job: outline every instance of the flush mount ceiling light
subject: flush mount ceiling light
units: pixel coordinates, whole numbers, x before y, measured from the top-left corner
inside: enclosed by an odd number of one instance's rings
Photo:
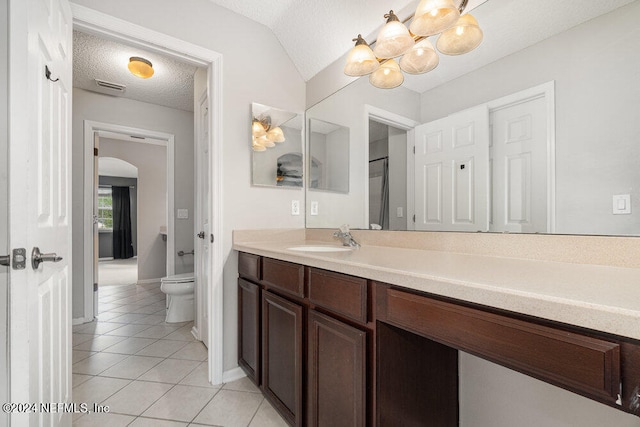
[[[281,128],[277,126],[272,126],[270,115],[262,118],[254,118],[252,122],[252,147],[253,151],[261,152],[266,150],[266,148],[271,148],[276,146],[276,143],[281,143],[285,142],[285,137]]]
[[[377,40],[372,43],[373,50],[359,34],[355,46],[348,54],[344,72],[350,76],[362,76],[370,74],[370,83],[377,87],[387,89],[399,86],[405,80],[402,71],[411,74],[420,74],[433,70],[439,63],[438,55],[427,37],[440,34],[436,44],[437,50],[446,55],[459,55],[470,52],[482,42],[483,34],[475,18],[469,14],[461,15],[469,0],[463,0],[457,8],[452,0],[421,0],[414,15],[401,22],[392,11],[385,15],[387,22],[378,35]],[[403,22],[411,21],[409,32]],[[401,56],[399,64],[393,59]]]
[[[128,66],[129,71],[134,75],[141,78],[146,79],[152,77],[154,73],[154,70],[151,62],[144,58],[140,57],[131,57]]]

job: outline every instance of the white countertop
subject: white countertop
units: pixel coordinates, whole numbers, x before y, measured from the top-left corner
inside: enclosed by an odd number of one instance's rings
[[[236,242],[232,247],[236,250],[393,284],[416,290],[583,327],[640,340],[640,269],[474,255],[448,252],[366,245],[348,252],[300,252],[287,249],[294,246],[307,245],[332,245],[324,241],[293,240],[287,241]]]

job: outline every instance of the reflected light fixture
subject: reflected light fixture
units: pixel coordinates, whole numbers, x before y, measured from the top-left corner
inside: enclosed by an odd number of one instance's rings
[[[470,52],[482,42],[483,34],[475,18],[469,14],[461,15],[468,4],[468,0],[461,0],[458,8],[452,0],[421,0],[414,14],[403,22],[411,21],[410,32],[392,11],[385,15],[387,22],[380,31],[377,40],[372,43],[373,51],[360,34],[354,39],[356,43],[347,56],[347,61],[343,72],[350,76],[361,76],[369,74],[370,83],[379,88],[393,88],[402,84],[404,80],[403,71],[410,74],[421,74],[433,70],[439,63],[439,57],[428,37],[440,33],[436,46],[437,50],[446,55],[459,55]],[[401,57],[398,64],[393,58]]]
[[[154,74],[154,70],[151,62],[145,58],[139,57],[130,57],[128,68],[131,73],[136,76],[145,79],[152,77]]]
[[[285,142],[285,137],[281,128],[277,126],[272,126],[271,117],[268,116],[260,119],[256,118],[253,119],[251,128],[252,130],[252,149],[259,152],[264,151],[268,148],[276,147],[276,143],[281,143]]]

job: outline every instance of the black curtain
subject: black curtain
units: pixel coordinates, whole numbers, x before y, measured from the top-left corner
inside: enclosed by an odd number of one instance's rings
[[[130,202],[130,194],[129,187],[120,187],[112,186],[113,228],[113,255],[114,259],[125,259],[133,257],[134,253],[132,243],[131,215]]]

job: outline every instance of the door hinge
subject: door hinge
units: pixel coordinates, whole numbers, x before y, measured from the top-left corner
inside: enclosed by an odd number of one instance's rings
[[[416,152],[416,149],[414,145],[413,147],[413,152],[414,156]]]
[[[96,292],[98,291],[98,283],[94,283],[93,286],[93,291]]]
[[[98,153],[98,148],[94,148],[94,155],[96,158],[99,154]]]
[[[212,234],[210,234],[210,242],[213,243],[214,243],[214,235]]]
[[[416,222],[416,218],[415,213],[412,218],[413,222],[415,223]]]

